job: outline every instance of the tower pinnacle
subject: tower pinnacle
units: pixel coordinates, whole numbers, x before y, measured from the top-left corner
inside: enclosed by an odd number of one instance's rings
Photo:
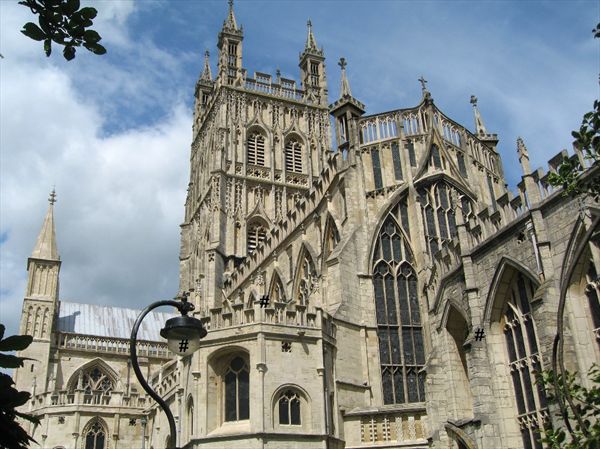
[[[204,81],[212,81],[212,75],[211,71],[209,58],[210,54],[208,50],[206,50],[205,53],[204,67],[201,75],[200,79]]]
[[[239,30],[237,24],[237,23],[234,12],[233,5],[234,4],[233,0],[229,0],[228,5],[229,3],[229,10],[227,18],[225,21],[223,25],[223,29],[235,30]]]
[[[54,260],[59,260],[59,257],[57,248],[53,212],[54,205],[56,202],[56,191],[53,189],[49,197],[49,206],[39,235],[35,246],[30,257],[37,259]]]
[[[318,51],[317,43],[312,30],[312,23],[310,19],[308,19],[307,24],[308,33],[305,47],[305,51]]]
[[[344,57],[341,57],[338,64],[341,68],[341,87],[340,96],[341,98],[348,97],[352,96],[350,87],[346,75],[346,69],[347,63]]]
[[[476,131],[479,136],[482,136],[487,135],[487,131],[477,107],[477,98],[475,95],[471,95],[470,102],[473,106],[474,114],[475,119]]]
[[[519,161],[521,165],[524,174],[529,174],[531,171],[529,163],[529,158],[528,151],[522,138],[518,136],[517,141],[517,150]]]

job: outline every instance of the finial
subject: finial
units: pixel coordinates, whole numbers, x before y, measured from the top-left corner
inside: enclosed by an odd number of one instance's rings
[[[224,23],[224,28],[228,28],[234,30],[238,30],[238,28],[234,13],[234,9],[233,8],[234,4],[233,0],[229,0],[228,3],[229,5],[229,9],[228,16]]]
[[[341,57],[338,63],[341,69],[341,87],[340,96],[341,98],[348,97],[352,96],[350,88],[349,83],[346,76],[346,70],[347,62],[345,58]]]
[[[422,91],[425,92],[426,92],[426,84],[428,81],[423,78],[425,77],[421,76],[418,80],[421,84]]]
[[[230,10],[233,9],[234,3],[234,1],[233,0],[229,0],[228,3]]]
[[[517,141],[517,150],[519,161],[522,167],[523,173],[526,175],[530,173],[531,171],[529,163],[529,158],[528,151],[522,138],[518,136]]]
[[[477,106],[478,99],[475,95],[471,95],[470,99],[470,103],[473,105],[476,130],[477,134],[481,136],[485,136],[487,133],[487,131],[484,124],[478,109]]]
[[[305,50],[318,50],[317,44],[312,29],[312,22],[309,18],[307,21],[307,27],[308,31],[307,35],[307,39],[306,43]]]
[[[312,28],[312,23],[310,17],[307,21],[307,26],[310,31]]]
[[[210,54],[208,50],[206,50],[204,54],[205,56],[204,66],[200,79],[206,81],[212,81],[212,75],[211,71],[209,58]]]
[[[50,204],[51,205],[53,206],[56,202],[57,201],[56,199],[57,195],[56,194],[54,186],[53,189],[50,194],[48,200]]]

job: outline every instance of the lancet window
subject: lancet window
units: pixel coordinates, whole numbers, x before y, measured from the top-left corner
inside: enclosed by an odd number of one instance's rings
[[[237,356],[231,360],[224,376],[225,405],[224,403],[225,413],[225,421],[237,421],[249,419],[249,370],[248,365],[242,357]]]
[[[455,216],[455,205],[453,204],[450,186],[443,182],[439,182],[419,190],[419,199],[421,206],[425,231],[425,236],[430,255],[434,255],[443,246],[450,240],[457,235]]]
[[[84,449],[106,449],[106,437],[107,433],[106,428],[103,423],[99,418],[94,418],[87,424],[85,429],[83,433],[84,439]]]
[[[391,146],[394,171],[395,179],[398,180],[403,180],[402,172],[402,168],[400,156],[399,146],[397,142],[393,142]]]
[[[309,253],[304,249],[302,253],[302,257],[300,259],[300,265],[298,275],[295,299],[296,299],[298,304],[303,305],[307,305],[310,296],[316,287],[317,275],[314,263]]]
[[[265,139],[263,135],[257,132],[254,132],[248,137],[247,142],[247,160],[248,164],[251,164],[263,166],[265,165]]]
[[[286,425],[301,425],[301,403],[300,398],[297,393],[291,390],[287,390],[281,394],[278,401],[279,413],[279,424]]]
[[[275,304],[279,302],[286,302],[286,298],[285,291],[283,287],[283,283],[275,271],[271,283],[271,287],[269,291],[269,298],[271,303]]]
[[[302,144],[297,140],[293,138],[286,141],[285,148],[285,165],[286,171],[295,172],[302,172]]]
[[[248,224],[247,235],[247,254],[249,255],[253,253],[256,249],[266,238],[267,230],[261,223],[255,223]]]
[[[339,241],[340,239],[335,223],[331,217],[329,217],[326,223],[324,238],[323,259],[324,260],[329,256]]]
[[[373,170],[375,190],[380,190],[383,186],[380,157],[378,149],[373,149],[371,152]]]
[[[422,326],[416,273],[414,269],[412,252],[397,221],[389,215],[378,234],[373,258],[373,279],[383,394],[384,404],[424,402],[425,374],[424,369],[425,357]]]
[[[513,385],[520,429],[525,449],[542,449],[542,444],[540,440],[540,429],[544,428],[549,418],[547,407],[546,395],[541,383],[537,382],[535,376],[542,371],[541,361],[538,346],[536,326],[531,311],[530,303],[534,290],[533,283],[520,273],[516,273],[506,294],[507,298],[503,320],[504,335],[508,356],[509,367]]]
[[[459,171],[462,176],[466,178],[468,177],[468,175],[464,157],[463,153],[459,152],[457,152],[457,159]]]

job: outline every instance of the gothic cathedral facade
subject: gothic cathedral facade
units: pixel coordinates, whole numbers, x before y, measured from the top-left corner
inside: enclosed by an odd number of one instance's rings
[[[329,104],[324,51],[318,46],[311,24],[300,60],[300,82],[255,71],[253,79],[243,66],[243,30],[236,22],[232,2],[218,39],[218,74],[212,75],[207,51],[204,69],[196,85],[189,183],[181,232],[179,289],[187,292],[208,332],[196,354],[181,359],[169,354],[157,331],[169,314],[153,314],[140,346],[145,373],[176,415],[178,447],[200,449],[384,448],[541,449],[540,431],[557,423],[555,410],[535,378],[541,370],[549,369],[561,290],[565,291],[564,358],[567,369],[583,373],[600,360],[600,308],[596,291],[600,258],[596,239],[600,213],[592,200],[568,198],[548,185],[547,172],[531,170],[525,142],[517,140],[517,153],[524,173],[516,195],[507,190],[495,134],[488,133],[472,96],[475,125],[473,133],[438,110],[422,78],[422,100],[417,106],[365,116],[365,105],[353,96],[346,75],[346,62],[341,58],[341,95]],[[29,265],[29,278],[20,332],[35,335],[35,343],[24,353],[38,360],[16,371],[17,385],[34,393],[29,409],[43,420],[32,432],[49,449],[166,448],[168,426],[163,413],[147,398],[131,374],[126,345],[136,310],[62,302],[58,297],[59,260],[54,233],[53,199]],[[561,152],[549,162],[551,172],[565,156],[583,159],[582,154]]]

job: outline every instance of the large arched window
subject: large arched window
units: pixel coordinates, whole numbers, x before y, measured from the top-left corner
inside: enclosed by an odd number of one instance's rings
[[[224,393],[225,405],[225,421],[237,421],[249,419],[249,370],[248,365],[242,357],[236,356],[230,362],[223,378],[225,394]]]
[[[296,300],[299,305],[308,305],[308,301],[310,296],[316,287],[317,279],[317,273],[313,259],[306,248],[302,248],[299,259],[299,265],[298,267],[293,299]]]
[[[301,425],[301,405],[300,396],[295,391],[289,390],[285,390],[280,396],[278,400],[279,422],[280,425]]]
[[[418,193],[422,211],[425,230],[425,236],[429,253],[432,256],[446,244],[457,235],[455,216],[455,205],[453,204],[451,192],[452,188],[442,181],[438,183],[419,189]]]
[[[256,165],[265,166],[265,139],[263,135],[258,132],[252,132],[247,139],[247,163]]]
[[[425,378],[424,365],[425,361],[422,326],[420,314],[416,273],[412,265],[413,257],[407,242],[395,219],[390,216],[386,220],[378,235],[373,258],[373,278],[382,380],[384,404],[415,402],[423,402],[425,398],[424,392]]]
[[[96,361],[78,371],[71,377],[68,388],[70,392],[74,392],[77,388],[83,390],[83,402],[86,404],[102,404],[107,405],[110,401],[111,395],[115,387],[114,379],[103,366],[104,362],[100,361]]]
[[[531,448],[542,449],[542,444],[540,440],[540,433],[548,419],[546,396],[541,383],[536,382],[536,373],[542,372],[541,359],[539,352],[536,328],[531,311],[530,303],[534,290],[532,282],[521,273],[515,271],[505,295],[506,300],[502,321],[508,357],[508,363],[513,385],[519,424],[525,449]]]
[[[89,421],[85,427],[83,433],[83,440],[84,444],[83,449],[105,449],[106,447],[107,432],[105,423],[100,418],[96,417]]]
[[[247,230],[247,253],[248,255],[252,254],[261,243],[265,240],[267,233],[267,229],[259,222],[254,222],[249,224]]]
[[[302,145],[298,139],[291,138],[286,141],[285,146],[285,165],[286,171],[295,172],[302,172]]]

